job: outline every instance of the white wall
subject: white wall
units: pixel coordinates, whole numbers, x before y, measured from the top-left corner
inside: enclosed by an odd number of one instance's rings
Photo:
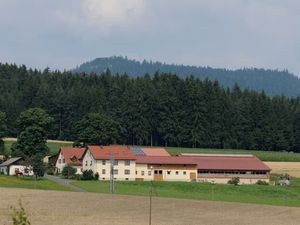
[[[55,167],[57,168],[57,172],[60,173],[61,173],[63,169],[66,165],[67,164],[63,162],[64,158],[63,154],[62,153],[61,151],[60,153],[56,162],[56,163]]]
[[[88,170],[92,170],[94,173],[94,175],[97,171],[97,165],[96,161],[91,154],[89,150],[85,153],[83,160],[82,161],[82,169],[83,171]]]
[[[118,160],[117,159],[118,163],[117,165],[114,165],[114,170],[117,170],[118,172],[119,173],[115,174],[114,175],[115,180],[135,180],[135,166],[136,168],[135,160],[129,160],[130,164],[131,165],[125,165],[125,161],[127,160]],[[110,160],[97,160],[97,171],[99,174],[99,179],[102,180],[109,180],[110,178]],[[125,174],[125,170],[129,170],[129,174]],[[105,170],[105,174],[103,174],[103,170]],[[105,165],[103,165],[103,162],[105,162]]]
[[[15,171],[16,173],[16,169],[17,170],[24,175],[32,176],[34,174],[31,168],[29,167],[28,167],[21,165],[11,165],[9,168],[9,175],[16,175]],[[26,174],[26,168],[28,169]]]

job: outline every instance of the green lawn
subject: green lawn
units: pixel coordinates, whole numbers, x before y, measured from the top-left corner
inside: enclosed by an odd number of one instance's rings
[[[181,153],[210,153],[231,154],[251,154],[255,155],[260,159],[263,161],[292,162],[300,162],[300,153],[277,152],[273,151],[267,151],[249,150],[245,150],[225,149],[213,149],[193,148],[172,147],[167,147],[166,149],[170,154],[175,155]]]
[[[65,147],[72,146],[72,143],[60,143],[50,142],[52,143],[47,143],[47,145],[49,148],[49,154],[52,155],[56,154],[58,151],[60,147]],[[5,151],[6,153],[10,153],[11,151],[11,145],[15,142],[11,141],[5,141]]]
[[[290,187],[255,185],[243,185],[237,186],[216,184],[200,183],[174,182],[153,182],[155,192],[155,196],[187,199],[202,200],[225,201],[232,202],[249,203],[273,205],[300,207],[300,179],[294,179],[292,187]],[[149,194],[150,182],[142,182],[135,181],[131,182],[115,182],[116,194],[135,195],[147,196]],[[74,181],[71,183],[91,192],[95,192],[108,193],[109,189],[109,182],[105,181]]]
[[[47,179],[43,178],[41,178],[36,181],[34,181],[32,177],[26,177],[22,178],[22,177],[0,175],[0,187],[15,188],[19,188],[36,189],[51,190],[68,191],[72,191],[72,190],[62,185],[60,185]]]

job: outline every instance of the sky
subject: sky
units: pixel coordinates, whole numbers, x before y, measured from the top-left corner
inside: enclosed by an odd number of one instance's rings
[[[117,56],[127,56],[132,59],[140,60],[144,59],[169,63],[204,66],[233,69],[248,67],[255,67],[273,69],[287,69],[300,77],[300,0],[131,0],[0,0],[0,62],[23,64],[29,67],[41,69],[48,67],[61,70],[73,68],[82,63],[98,57]]]

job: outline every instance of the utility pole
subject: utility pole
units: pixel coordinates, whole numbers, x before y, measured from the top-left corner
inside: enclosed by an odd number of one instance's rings
[[[114,162],[113,153],[111,150],[110,155],[110,193],[113,194],[114,194],[115,190],[114,183]]]
[[[150,184],[149,199],[149,225],[153,224],[152,223],[152,203],[153,187],[153,179],[151,178]],[[151,175],[153,178],[153,174],[152,172],[153,168],[152,166],[150,167],[151,171]]]

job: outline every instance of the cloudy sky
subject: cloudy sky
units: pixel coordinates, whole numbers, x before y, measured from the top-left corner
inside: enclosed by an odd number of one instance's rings
[[[0,0],[0,62],[12,62],[42,69],[48,66],[53,69],[68,69],[94,58],[117,55],[121,55],[140,60],[144,59],[161,61],[169,63],[188,64],[227,68],[260,67],[275,69],[286,69],[300,76],[300,0],[294,0],[128,0]]]

